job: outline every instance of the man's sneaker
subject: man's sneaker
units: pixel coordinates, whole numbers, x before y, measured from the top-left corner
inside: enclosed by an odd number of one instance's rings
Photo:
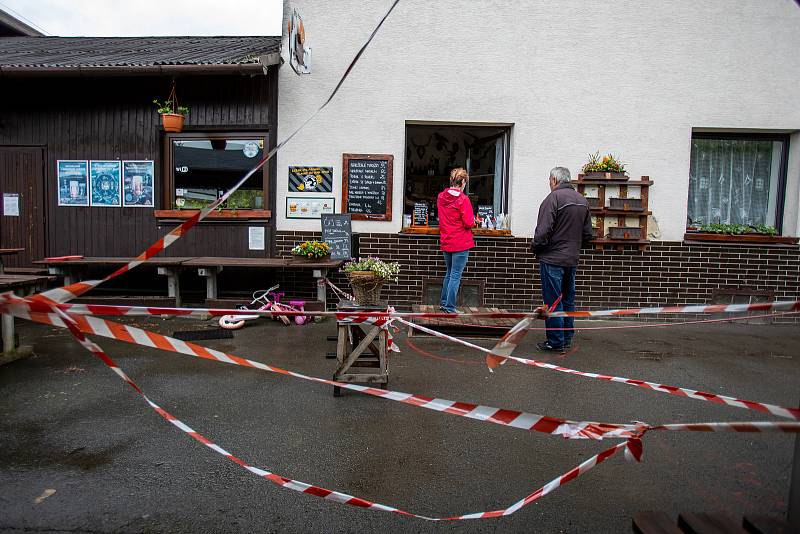
[[[565,351],[564,347],[556,347],[552,345],[547,341],[537,343],[537,348],[542,351],[555,352],[564,353]]]

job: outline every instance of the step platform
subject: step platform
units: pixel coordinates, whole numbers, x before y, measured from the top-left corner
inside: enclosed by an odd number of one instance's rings
[[[455,337],[501,337],[520,321],[518,319],[504,318],[491,318],[463,316],[448,318],[409,318],[409,321]],[[500,313],[508,311],[503,309],[486,307],[458,307],[458,309],[467,313]],[[412,311],[426,313],[441,313],[440,307],[433,305],[412,305]],[[429,334],[409,328],[408,336],[428,336]]]

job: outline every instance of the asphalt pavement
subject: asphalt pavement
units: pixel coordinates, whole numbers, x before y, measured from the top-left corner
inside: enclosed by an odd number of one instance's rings
[[[26,323],[19,325],[22,342],[34,345],[35,356],[0,367],[0,532],[342,532],[630,532],[631,517],[638,511],[724,511],[737,515],[756,513],[785,516],[794,441],[793,435],[654,432],[645,436],[643,463],[626,462],[621,454],[507,518],[438,523],[346,506],[283,489],[248,472],[186,436],[153,412],[131,388],[60,329]],[[451,516],[506,507],[614,442],[569,440],[449,415],[349,392],[335,399],[330,386],[98,338],[98,342],[152,399],[187,424],[252,465],[292,478],[428,516]],[[582,330],[573,350],[564,356],[538,355],[568,367],[682,386],[794,407],[800,398],[800,330],[797,326],[726,323],[617,330]],[[396,338],[402,352],[391,356],[389,389],[579,420],[649,423],[778,420],[763,414],[510,363],[489,374],[480,353],[427,337],[407,337],[403,331]],[[234,339],[205,341],[201,344],[310,375],[331,378],[335,365],[324,353],[335,350],[333,321],[292,327],[265,320],[236,331]],[[146,318],[126,321],[162,333],[207,328],[214,323],[182,319]],[[515,355],[532,356],[542,333],[531,331]],[[579,323],[594,327],[610,323]]]

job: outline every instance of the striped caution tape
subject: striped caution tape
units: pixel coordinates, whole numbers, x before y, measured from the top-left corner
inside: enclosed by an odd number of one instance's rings
[[[719,310],[717,305],[701,306],[677,306],[658,308],[639,308],[591,311],[555,312],[549,316],[589,317],[626,316],[637,314],[680,314],[739,313],[759,311],[772,312],[800,312],[800,301],[782,301],[767,303],[729,305]],[[374,317],[391,319],[398,318],[409,319],[430,318],[434,319],[463,317],[529,320],[525,323],[529,328],[538,317],[534,314],[527,312],[474,312],[459,314],[416,312],[316,311],[295,311],[283,310],[279,312],[267,310],[248,310],[246,314],[270,317],[275,315],[292,316],[316,316],[342,318],[350,316],[357,317]],[[145,307],[137,306],[86,304],[60,304],[59,308],[71,314],[89,315],[130,316],[173,315],[178,316],[204,318],[208,316],[222,316],[242,313],[241,309],[213,308]],[[40,300],[33,297],[28,297],[34,300]]]
[[[398,318],[397,321],[410,327],[442,339],[445,339],[482,352],[487,353],[487,361],[490,367],[499,365],[502,361],[511,360],[528,365],[578,376],[611,382],[615,382],[643,388],[653,391],[675,395],[683,397],[767,413],[790,419],[800,420],[800,408],[784,407],[772,404],[753,401],[712,393],[640,380],[594,373],[584,372],[540,361],[511,356],[509,350],[513,350],[525,325],[518,324],[491,350],[472,343],[450,336],[429,328]],[[497,356],[498,352],[505,355]],[[520,330],[514,331],[519,326]]]
[[[340,382],[306,375],[230,354],[138,328],[91,316],[69,316],[83,334],[101,336],[129,343],[229,364],[248,367],[310,381],[339,387],[423,408],[515,428],[559,436],[571,439],[602,439],[609,434],[613,437],[632,437],[639,434],[640,428],[636,425],[573,421],[530,413],[419,395]],[[0,311],[36,322],[63,328],[68,327],[63,318],[66,314],[57,308],[58,313],[37,311],[32,311],[23,299],[14,298],[12,302],[0,303]]]

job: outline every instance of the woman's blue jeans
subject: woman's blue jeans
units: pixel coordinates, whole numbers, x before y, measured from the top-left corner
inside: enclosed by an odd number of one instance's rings
[[[456,302],[461,280],[462,274],[467,262],[469,250],[457,252],[443,252],[446,268],[446,273],[443,281],[440,302],[442,307],[448,312],[452,313],[456,311]]]

